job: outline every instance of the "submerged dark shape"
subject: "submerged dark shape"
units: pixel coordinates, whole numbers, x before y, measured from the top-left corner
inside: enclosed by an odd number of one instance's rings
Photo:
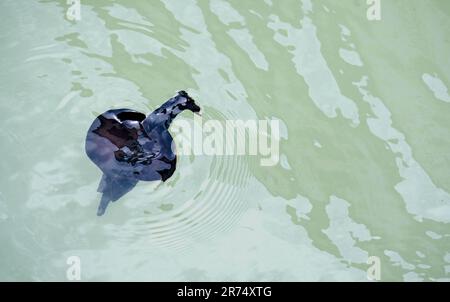
[[[176,168],[176,155],[173,149],[173,139],[168,129],[173,119],[181,112],[186,109],[196,113],[200,113],[200,107],[196,105],[194,100],[184,91],[179,91],[177,95],[168,100],[163,105],[147,116],[142,113],[129,109],[115,109],[106,111],[95,119],[87,133],[85,149],[88,156],[102,171],[103,175],[98,188],[102,195],[97,215],[103,215],[109,203],[117,200],[128,192],[140,181],[166,180],[171,177]]]

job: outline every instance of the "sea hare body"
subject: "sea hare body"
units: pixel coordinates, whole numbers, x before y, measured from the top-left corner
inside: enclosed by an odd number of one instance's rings
[[[85,149],[88,156],[100,169],[104,173],[97,190],[103,194],[98,208],[97,215],[103,215],[109,203],[116,201],[132,189],[140,181],[149,181],[160,180],[165,181],[172,176],[176,168],[176,156],[174,152],[172,136],[168,130],[171,122],[179,113],[186,109],[196,113],[200,112],[200,107],[196,105],[194,100],[184,91],[179,91],[177,95],[167,101],[163,105],[147,116],[142,113],[129,109],[114,109],[106,111],[94,120],[87,133]]]

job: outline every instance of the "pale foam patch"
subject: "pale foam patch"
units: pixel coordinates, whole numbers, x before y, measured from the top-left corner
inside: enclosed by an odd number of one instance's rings
[[[152,23],[147,20],[134,9],[130,8],[126,8],[118,4],[115,4],[106,8],[110,16],[122,20],[121,24],[125,27],[129,27],[129,29],[112,30],[111,32],[117,34],[119,40],[125,48],[128,53],[133,55],[140,54],[151,53],[162,57],[161,50],[165,47],[162,43],[148,35],[138,32],[143,31],[151,32]],[[149,62],[141,62],[142,63],[146,63],[150,65]],[[134,58],[137,63],[138,59]],[[140,30],[136,31],[133,29]]]
[[[409,272],[403,275],[403,281],[408,282],[419,282],[424,280],[423,278],[419,276],[416,272]]]
[[[397,252],[389,250],[385,250],[384,253],[390,260],[393,264],[394,266],[398,266],[406,270],[411,270],[415,269],[415,266],[409,263],[402,258]]]
[[[432,219],[443,222],[450,222],[450,196],[446,191],[436,187],[427,173],[413,157],[411,148],[406,141],[404,134],[399,131],[392,126],[391,114],[389,110],[379,98],[373,97],[367,89],[368,77],[364,76],[360,81],[352,83],[359,89],[364,101],[368,102],[376,118],[367,118],[367,124],[372,133],[379,138],[385,141],[393,153],[401,155],[395,159],[400,175],[405,179],[394,187],[401,195],[407,206],[407,210],[411,213],[416,214],[415,218],[420,221],[423,217]],[[348,37],[352,34],[346,27],[341,25],[341,33],[342,37]],[[442,85],[437,84],[441,88],[437,90],[442,93],[443,89],[442,87],[443,83],[438,79]],[[425,74],[424,77],[429,81],[429,75]],[[436,86],[436,78],[433,79],[434,87]]]
[[[450,263],[450,253],[446,253],[444,257],[444,261],[448,263]],[[446,265],[444,266],[445,272],[445,274],[449,274],[450,272],[450,265]]]
[[[352,50],[344,49],[345,48],[340,48],[339,50],[339,54],[342,59],[347,63],[351,65],[360,67],[364,65],[363,64],[359,55],[356,51]]]
[[[313,10],[313,8],[311,0],[302,0],[302,10],[305,14],[307,13],[311,13]]]
[[[253,40],[253,38],[248,29],[231,29],[227,31],[228,35],[235,41],[242,50],[244,50],[255,65],[257,67],[264,70],[268,70],[268,63],[263,53],[258,49]],[[216,15],[223,24],[228,25],[232,23],[238,23],[245,26],[245,21],[244,17],[239,14],[228,2],[221,0],[212,0],[210,3],[210,8],[212,12]]]
[[[360,241],[368,241],[373,239],[368,229],[365,225],[354,222],[349,215],[348,209],[350,205],[348,202],[335,196],[330,196],[330,201],[326,208],[330,223],[328,228],[323,231],[328,237],[337,247],[344,259],[356,263],[366,263],[369,256],[368,252],[356,246],[356,243]]]
[[[81,20],[75,23],[73,30],[79,33],[79,39],[84,42],[87,46],[90,52],[101,55],[109,57],[112,55],[112,48],[110,42],[110,32],[106,28],[104,23],[97,15],[94,11],[94,9],[88,6],[82,6],[82,15]],[[95,30],[91,29],[95,28]]]
[[[444,255],[444,260],[446,263],[450,263],[450,253],[446,253],[445,257]],[[450,272],[450,265],[445,265],[444,267],[446,274],[449,274]]]
[[[425,254],[419,251],[416,251],[416,255],[421,258],[425,258]]]
[[[79,157],[79,150],[66,147],[61,150],[61,156],[55,159],[36,163],[32,170],[30,182],[30,190],[32,193],[26,202],[27,209],[47,209],[52,211],[56,211],[64,208],[71,203],[75,203],[82,207],[86,207],[96,202],[98,197],[96,193],[98,184],[92,182],[88,184],[81,180],[78,174],[78,170],[74,167],[74,160]],[[68,186],[72,190],[67,190]]]
[[[131,30],[115,30],[114,33],[117,34],[119,40],[129,54],[133,55],[137,55],[141,54],[150,53],[154,54],[158,56],[162,56],[162,49],[166,47],[157,40],[147,35]]]
[[[433,239],[437,240],[442,238],[442,235],[440,235],[432,231],[426,231],[426,235]]]
[[[351,30],[350,32],[349,28],[344,25],[340,24],[339,26],[341,30],[341,38],[344,39],[346,37],[351,35]]]
[[[210,8],[213,13],[216,14],[220,21],[226,25],[228,25],[231,23],[235,22],[239,23],[243,25],[244,23],[244,17],[241,16],[227,1],[221,0],[211,0],[210,3]]]
[[[360,82],[353,83],[359,90],[363,97],[363,100],[370,104],[373,113],[375,117],[367,119],[367,123],[370,130],[374,135],[386,142],[394,154],[398,154],[396,161],[399,173],[403,180],[394,187],[399,192],[406,204],[407,210],[414,215],[420,222],[423,217],[442,222],[450,222],[450,195],[445,191],[435,186],[427,173],[413,157],[411,148],[406,141],[405,136],[392,126],[391,114],[389,110],[379,98],[372,96],[366,88],[368,79],[367,77],[363,77]]]
[[[5,201],[4,200],[3,194],[4,193],[0,192],[0,222],[7,220],[9,217],[9,215],[7,213],[7,206]]]
[[[433,93],[436,98],[442,101],[450,103],[450,96],[448,92],[448,89],[442,80],[436,76],[433,76],[429,74],[426,73],[422,75],[422,79],[427,86]]]
[[[447,252],[444,257],[444,261],[448,263],[450,263],[450,253],[448,252]]]
[[[292,170],[292,169],[289,163],[286,155],[285,154],[281,154],[280,159],[280,163],[282,167],[286,170]]]
[[[292,59],[298,74],[302,76],[309,88],[309,95],[316,106],[328,117],[333,118],[337,116],[338,109],[344,117],[352,121],[353,125],[359,125],[359,118],[358,109],[355,103],[350,99],[341,94],[341,91],[320,50],[321,44],[316,34],[316,28],[309,17],[305,16],[301,21],[301,29],[295,28],[288,23],[282,22],[277,15],[271,15],[268,27],[275,31],[274,38],[279,44],[290,48],[289,52],[293,55]],[[303,8],[305,13],[309,12],[312,10],[310,1],[303,1]],[[279,32],[281,31],[287,33],[287,36]]]
[[[311,202],[310,202],[308,198],[304,197],[305,196],[298,195],[297,197],[287,202],[287,205],[292,207],[295,209],[296,213],[297,219],[303,219],[310,220],[309,216],[308,215],[311,211],[313,207]]]
[[[351,65],[360,67],[364,65],[363,64],[359,54],[354,50],[342,48],[339,49],[339,54],[342,59],[347,63]],[[346,43],[351,36],[351,32],[349,28],[344,25],[340,24],[339,25],[339,26],[341,30],[341,40]],[[347,43],[350,48],[355,48],[355,45],[352,43]]]
[[[243,85],[235,75],[233,71],[230,59],[226,56],[218,51],[207,28],[201,9],[197,6],[195,1],[190,0],[185,2],[182,8],[177,1],[171,0],[164,0],[165,7],[183,24],[191,28],[195,28],[200,32],[194,32],[181,28],[181,38],[189,44],[184,51],[172,50],[173,53],[196,70],[192,75],[199,89],[193,95],[194,99],[196,93],[209,102],[213,107],[221,112],[226,112],[228,117],[239,116],[240,119],[256,119],[256,114],[252,107],[246,101],[248,96]],[[220,70],[226,73],[229,80],[227,82],[220,74]],[[201,52],[196,45],[202,45]],[[234,100],[228,93],[233,93]]]
[[[318,148],[322,148],[322,147],[321,143],[317,140],[314,140],[313,143],[314,146]]]
[[[255,65],[257,67],[263,70],[268,70],[268,63],[264,55],[257,47],[253,42],[253,38],[248,30],[249,29],[232,29],[227,32],[241,48],[247,53],[249,57]]]
[[[112,17],[135,24],[139,24],[147,26],[153,26],[153,24],[148,20],[143,17],[140,13],[135,10],[137,9],[123,7],[123,6],[116,3],[114,3],[114,4],[105,8]],[[146,29],[146,27],[142,27],[140,28]],[[131,27],[131,24],[127,24],[130,25]]]

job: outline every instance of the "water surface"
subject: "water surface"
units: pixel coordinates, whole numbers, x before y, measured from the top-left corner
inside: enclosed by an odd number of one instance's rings
[[[382,1],[381,21],[368,21],[365,1],[285,0],[281,1],[193,0],[129,1],[81,0],[81,21],[68,21],[66,1],[3,0],[0,4],[0,132],[2,153],[0,191],[0,280],[66,280],[67,256],[79,256],[82,280],[210,281],[231,280],[269,281],[367,280],[368,257],[375,256],[381,260],[381,280],[449,280],[450,270],[450,118],[450,57],[450,1]],[[84,152],[85,133],[96,115],[111,108],[129,107],[144,112],[151,112],[178,89],[187,89],[204,109],[204,119],[279,119],[281,124],[280,163],[273,167],[261,167],[258,156],[182,156],[174,176],[165,183],[142,183],[110,208],[103,218],[95,215],[100,195],[96,191],[101,172],[87,158]],[[193,116],[186,111],[181,118],[191,122]]]

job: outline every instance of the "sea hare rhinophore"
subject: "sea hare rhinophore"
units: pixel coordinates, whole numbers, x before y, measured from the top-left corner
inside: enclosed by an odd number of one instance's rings
[[[200,107],[196,105],[194,100],[184,91],[179,91],[176,95],[167,101],[163,105],[147,116],[142,113],[129,109],[114,109],[106,111],[95,119],[87,133],[85,149],[88,156],[101,170],[103,175],[97,190],[103,194],[96,214],[99,216],[103,215],[109,203],[117,200],[128,192],[140,181],[149,181],[160,180],[165,181],[172,176],[176,167],[176,155],[172,149],[173,139],[168,129],[173,119],[181,112],[186,109],[196,113],[200,113]]]

